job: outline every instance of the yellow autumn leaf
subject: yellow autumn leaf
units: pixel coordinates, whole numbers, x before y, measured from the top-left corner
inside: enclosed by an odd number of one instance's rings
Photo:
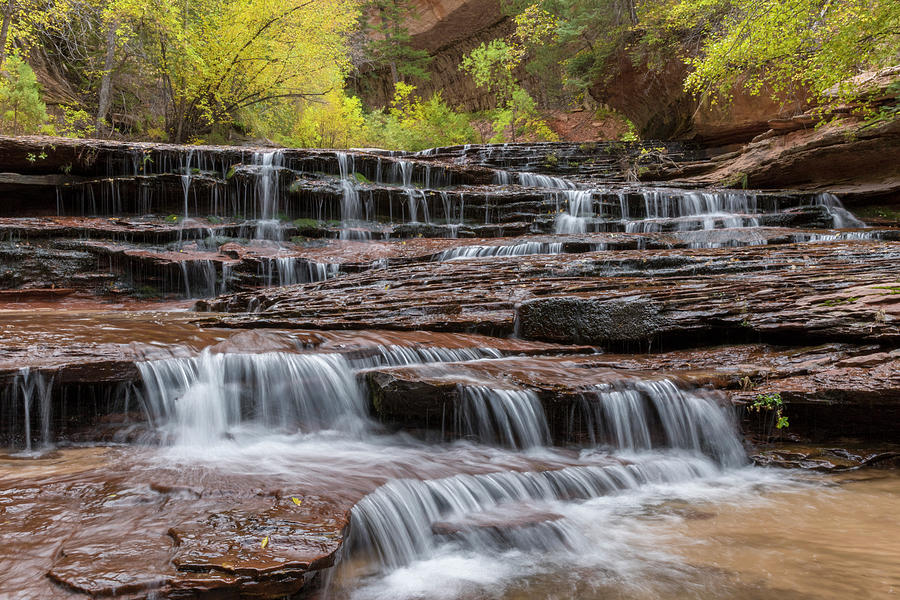
[[[269,536],[265,536],[267,537],[264,537],[261,543],[261,548],[264,549],[266,548],[269,542]]]
[[[302,505],[302,501],[297,498],[292,496],[291,499],[294,504],[298,506]]]

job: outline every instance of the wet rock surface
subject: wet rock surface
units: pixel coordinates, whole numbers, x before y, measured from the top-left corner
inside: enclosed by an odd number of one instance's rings
[[[3,138],[0,149],[0,190],[13,198],[0,209],[0,438],[9,451],[0,458],[0,521],[21,523],[2,536],[0,587],[39,597],[304,597],[329,579],[335,563],[359,561],[360,548],[392,567],[420,559],[424,547],[491,539],[493,551],[571,544],[570,516],[557,502],[590,498],[678,473],[684,465],[654,467],[671,448],[690,457],[686,473],[746,464],[825,472],[896,467],[900,429],[900,234],[887,220],[867,228],[831,193],[854,178],[850,163],[807,186],[798,173],[821,158],[814,142],[750,175],[750,184],[804,189],[738,190],[719,188],[726,159],[710,161],[697,145],[665,144],[665,185],[629,184],[643,147],[638,144],[555,144],[454,147],[414,154],[222,148]],[[774,409],[753,409],[764,398],[778,396],[790,427],[777,429]],[[459,514],[446,510],[464,495],[483,499]],[[848,196],[856,206],[867,202],[863,184]],[[393,510],[391,537],[377,533]],[[882,203],[892,182],[871,188]],[[885,136],[858,141],[887,149]],[[872,178],[894,177],[882,164]],[[412,508],[428,516],[403,521]]]
[[[203,304],[208,310],[254,311],[250,314],[212,318],[208,323],[233,327],[286,326],[302,328],[357,329],[362,324],[378,328],[477,332],[508,336],[515,331],[517,315],[524,318],[522,335],[576,343],[641,343],[655,340],[689,346],[701,337],[706,343],[731,339],[794,339],[809,341],[863,340],[895,344],[900,334],[897,317],[900,306],[893,289],[900,244],[860,242],[855,243],[683,251],[630,251],[573,255],[510,257],[488,269],[478,260],[400,266],[390,270],[359,273],[308,286],[235,295]],[[574,327],[573,307],[588,319]],[[616,329],[608,328],[614,318]]]

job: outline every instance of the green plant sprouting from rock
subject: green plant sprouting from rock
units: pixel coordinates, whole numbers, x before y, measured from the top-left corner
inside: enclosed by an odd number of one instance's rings
[[[753,403],[748,406],[749,411],[759,413],[765,412],[774,414],[775,420],[775,428],[781,430],[789,427],[789,422],[787,417],[783,415],[784,403],[781,393],[758,394]]]

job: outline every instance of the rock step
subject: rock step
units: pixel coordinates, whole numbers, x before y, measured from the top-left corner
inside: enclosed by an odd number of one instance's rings
[[[317,284],[230,295],[198,305],[200,309],[229,312],[257,311],[252,315],[215,316],[208,322],[231,327],[285,327],[356,330],[364,326],[404,330],[424,329],[506,335],[516,332],[524,338],[628,347],[676,343],[683,346],[730,339],[805,340],[867,340],[886,343],[900,340],[900,295],[892,293],[897,282],[895,265],[900,253],[898,241],[845,241],[713,249],[625,250],[614,253],[509,256],[485,269],[483,261],[446,261],[435,264],[398,265],[386,273],[378,270],[352,274]]]
[[[175,295],[198,298],[265,287],[322,281],[343,274],[376,270],[384,276],[384,269],[447,260],[498,260],[513,256],[547,254],[582,254],[595,257],[626,250],[722,247],[792,243],[810,239],[836,243],[864,236],[871,239],[898,239],[897,230],[799,232],[781,228],[761,228],[637,234],[608,233],[604,234],[525,236],[514,238],[423,239],[414,235],[417,228],[404,226],[407,241],[355,242],[334,240],[257,246],[224,234],[246,232],[252,224],[223,226],[190,221],[182,231],[178,225],[158,222],[68,218],[38,219],[5,219],[0,228],[17,241],[0,249],[0,260],[8,265],[0,273],[0,289],[46,289],[55,286],[95,294]],[[168,241],[164,244],[127,242],[128,237]],[[46,239],[53,230],[66,237]],[[488,232],[500,235],[508,232],[506,227]],[[183,234],[183,242],[170,240]]]
[[[546,415],[552,440],[557,444],[595,443],[611,424],[599,428],[594,415],[603,402],[602,391],[635,390],[635,382],[667,380],[678,382],[685,389],[721,389],[738,409],[739,422],[745,434],[763,442],[784,432],[795,438],[822,444],[848,438],[877,442],[900,443],[900,375],[900,353],[871,346],[832,344],[799,349],[754,344],[643,355],[600,355],[541,357],[512,357],[476,363],[458,363],[370,369],[364,373],[378,417],[390,426],[419,433],[428,440],[453,439],[466,434],[454,429],[458,422],[453,416],[465,402],[465,387],[476,385],[490,388],[527,390],[535,394]],[[776,431],[770,412],[748,410],[760,395],[781,394],[790,426],[785,432]],[[657,444],[661,435],[654,405],[647,396],[637,393],[631,401],[642,403]]]
[[[504,170],[568,175],[587,178],[600,176],[622,180],[634,162],[645,156],[647,151],[660,154],[670,165],[705,158],[704,152],[696,145],[690,143],[661,141],[627,142],[610,141],[578,143],[569,142],[520,143],[456,146],[432,149],[414,154],[418,158],[454,162],[458,164],[476,164]]]
[[[338,152],[331,150],[303,149],[277,149],[265,147],[214,146],[124,142],[109,140],[62,138],[42,136],[0,136],[0,172],[31,176],[102,177],[205,173],[225,180],[240,167],[265,167],[265,154],[273,155],[270,166],[301,172],[340,175],[343,164],[350,166],[349,171],[359,173],[371,181],[402,182],[405,177],[413,182],[424,181],[428,177],[442,185],[481,184],[490,183],[493,176],[492,170],[476,166],[464,166],[438,161],[424,161],[415,157],[394,157],[363,151]]]
[[[358,376],[368,390],[371,413],[391,428],[415,433],[434,443],[468,436],[458,415],[467,401],[467,389],[521,390],[533,394],[545,413],[552,442],[559,445],[600,443],[613,432],[596,417],[604,411],[605,393],[630,394],[632,411],[640,408],[658,444],[664,443],[654,402],[646,391],[653,382],[668,382],[686,391],[720,389],[737,408],[744,432],[762,441],[775,434],[770,413],[747,410],[761,395],[780,394],[791,426],[785,433],[820,444],[849,437],[878,442],[900,443],[900,351],[847,343],[795,348],[748,344],[638,355],[596,354],[587,347],[546,345],[473,336],[372,334],[371,341],[388,342],[391,338],[407,346],[366,345],[365,338],[349,333],[310,333],[292,337],[273,333],[258,335],[233,334],[230,342],[220,343],[223,351],[260,350],[297,352],[301,339],[314,344],[320,351],[337,352],[363,367]],[[25,437],[24,390],[31,390],[30,439],[41,440],[49,433],[54,442],[125,442],[154,439],[157,435],[148,426],[137,392],[141,385],[135,350],[124,343],[120,348],[71,347],[53,362],[16,359],[16,364],[33,364],[26,374],[18,366],[0,368],[0,445],[23,448]],[[416,344],[433,344],[424,348],[454,348],[474,357],[478,348],[491,348],[497,358],[423,364],[378,367],[387,350],[396,354],[417,348]],[[182,356],[193,352],[182,347]]]

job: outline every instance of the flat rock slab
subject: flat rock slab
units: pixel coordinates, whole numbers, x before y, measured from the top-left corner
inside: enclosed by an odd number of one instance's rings
[[[467,260],[407,266],[355,274],[324,282],[221,297],[201,305],[210,310],[254,313],[208,319],[208,323],[222,326],[345,329],[369,328],[471,332],[501,335],[519,334],[555,342],[645,346],[651,343],[703,345],[729,340],[860,341],[894,343],[900,340],[900,290],[896,266],[900,256],[900,242],[857,241],[727,249],[663,250],[570,255],[506,257],[498,261]]]

